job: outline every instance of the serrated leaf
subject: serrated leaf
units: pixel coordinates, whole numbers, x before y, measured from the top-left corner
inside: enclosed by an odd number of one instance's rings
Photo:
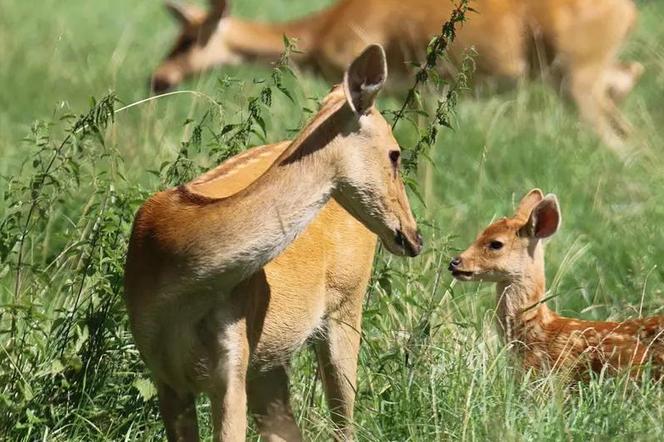
[[[24,398],[27,402],[32,400],[34,396],[33,391],[31,387],[28,383],[23,383],[23,388],[22,390]]]
[[[57,374],[61,373],[64,369],[64,366],[59,359],[56,359],[52,361],[51,365],[50,370],[49,369],[50,374]]]
[[[155,396],[157,392],[155,387],[151,380],[143,378],[138,378],[132,383],[133,387],[137,389],[143,400],[147,402],[148,401]]]

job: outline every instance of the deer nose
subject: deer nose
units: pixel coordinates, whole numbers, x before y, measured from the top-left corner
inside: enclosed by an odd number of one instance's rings
[[[158,94],[163,93],[169,90],[172,86],[171,82],[165,78],[156,76],[149,79],[149,85],[152,91]]]
[[[406,236],[401,229],[397,229],[395,236],[395,242],[403,247],[406,252],[408,256],[413,257],[417,256],[421,252],[423,245],[423,241],[419,231],[415,232],[415,238],[412,238],[412,233],[410,237]]]
[[[451,271],[457,270],[459,266],[460,266],[462,261],[460,257],[459,258],[458,256],[453,258],[448,267],[448,270]]]
[[[416,233],[415,238],[415,243],[411,245],[408,241],[407,244],[407,249],[409,250],[409,254],[412,258],[420,254],[423,248],[423,239],[419,231],[419,229]]]

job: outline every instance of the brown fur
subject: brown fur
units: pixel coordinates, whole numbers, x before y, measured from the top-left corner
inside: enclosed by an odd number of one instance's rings
[[[525,367],[540,370],[561,370],[576,379],[585,379],[590,370],[598,372],[606,369],[611,375],[626,370],[635,378],[640,376],[644,364],[652,363],[654,377],[664,376],[664,317],[639,318],[619,322],[579,320],[560,316],[544,303],[545,292],[544,259],[542,240],[556,231],[560,222],[560,215],[556,198],[552,195],[545,197],[535,188],[523,199],[514,217],[496,221],[484,230],[472,245],[449,265],[455,277],[462,280],[484,280],[496,282],[499,325],[508,342],[513,344]],[[496,251],[491,244],[497,241],[504,245]]]
[[[251,149],[187,184],[155,194],[140,209],[135,220],[125,269],[125,295],[134,339],[158,386],[161,412],[169,440],[199,440],[194,402],[196,394],[203,393],[211,397],[214,440],[245,440],[247,405],[255,417],[262,434],[269,440],[295,440],[300,437],[288,400],[288,378],[286,367],[293,352],[312,336],[318,336],[318,352],[328,399],[341,437],[350,436],[362,299],[369,278],[376,240],[375,231],[388,249],[397,254],[417,255],[423,246],[392,156],[398,148],[388,124],[372,104],[386,77],[384,53],[380,47],[371,46],[351,66],[343,88],[337,87],[328,96],[319,113],[295,140]]]
[[[473,47],[477,52],[476,63],[478,77],[513,81],[533,73],[553,71],[549,78],[558,78],[578,106],[582,118],[596,130],[610,146],[618,147],[630,128],[615,105],[631,91],[644,69],[639,63],[620,63],[616,61],[617,53],[635,22],[638,11],[631,0],[477,0],[470,4],[479,13],[469,13],[467,22],[459,28],[457,39],[450,49],[452,61],[458,65],[466,49]],[[253,22],[223,15],[229,9],[226,0],[212,0],[213,13],[208,14],[193,7],[180,6],[173,11],[183,24],[183,30],[171,54],[156,70],[152,78],[153,86],[159,91],[174,86],[189,75],[218,65],[235,64],[252,60],[271,62],[277,60],[283,50],[283,35],[295,38],[302,53],[294,55],[294,60],[302,66],[315,68],[331,81],[338,81],[343,70],[368,43],[379,43],[387,49],[389,71],[402,77],[411,72],[410,62],[424,60],[424,50],[433,36],[439,34],[443,23],[448,20],[455,5],[451,0],[342,0],[319,13],[287,23],[275,24]]]

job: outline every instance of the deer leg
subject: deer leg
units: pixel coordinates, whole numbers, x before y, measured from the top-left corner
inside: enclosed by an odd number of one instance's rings
[[[246,324],[243,319],[228,326],[221,339],[221,351],[225,354],[214,371],[213,389],[210,393],[213,429],[213,440],[221,442],[244,441],[246,437],[247,423],[247,409],[246,378],[248,363],[249,347],[246,335]]]
[[[592,126],[607,145],[620,153],[624,146],[624,139],[631,127],[621,114],[611,96],[613,88],[617,91],[630,89],[631,85],[621,85],[620,77],[626,72],[616,59],[617,54],[634,24],[637,12],[632,2],[614,2],[610,4],[587,4],[582,2],[577,5],[577,17],[561,24],[556,30],[552,39],[557,59],[561,62],[565,77],[569,82],[571,96],[578,106],[581,117]],[[638,69],[634,64],[636,78]]]
[[[296,423],[290,404],[289,389],[289,379],[285,366],[278,366],[265,371],[259,370],[253,370],[247,383],[249,408],[255,420],[262,438],[269,442],[292,441],[302,441],[301,433]]]
[[[616,63],[608,69],[607,76],[607,92],[612,100],[617,103],[622,102],[635,86],[638,82],[644,71],[644,67],[641,63],[635,62],[631,62],[627,63]]]
[[[620,112],[607,93],[603,66],[592,66],[573,67],[570,71],[570,93],[577,106],[582,119],[592,126],[605,143],[614,150],[621,151],[624,145],[623,139],[629,131],[628,125],[621,116]]]
[[[335,440],[353,440],[353,432],[352,425],[354,404],[356,392],[357,367],[359,347],[361,338],[361,296],[351,312],[346,311],[343,315],[336,314],[330,317],[324,338],[316,343],[316,347],[320,370],[328,404],[332,414],[332,419],[335,424]]]
[[[157,382],[160,412],[166,428],[167,438],[169,442],[196,442],[199,440],[198,435],[198,428],[195,401],[195,395],[189,393],[183,394],[179,394],[165,383],[161,382]]]

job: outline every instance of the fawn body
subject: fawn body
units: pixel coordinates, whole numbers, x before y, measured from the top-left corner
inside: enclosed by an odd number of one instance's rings
[[[544,70],[552,70],[551,78],[559,80],[576,104],[582,117],[610,146],[619,146],[630,128],[617,109],[616,102],[622,100],[638,81],[643,69],[639,63],[620,63],[615,59],[638,15],[633,0],[476,0],[470,4],[476,10],[458,30],[457,38],[450,48],[451,64],[459,64],[466,49],[473,47],[478,52],[475,62],[479,76],[513,81]],[[426,46],[450,17],[455,6],[452,1],[424,0],[341,0],[323,11],[291,22],[276,24],[260,23],[229,16],[227,0],[211,0],[211,8],[207,12],[192,6],[169,5],[169,9],[182,25],[182,31],[172,51],[155,71],[151,79],[154,90],[160,92],[176,85],[188,76],[215,66],[231,65],[253,60],[268,62],[276,61],[283,51],[283,35],[295,38],[301,53],[293,55],[293,60],[301,66],[312,67],[330,80],[337,81],[345,67],[367,43],[377,43],[386,48],[390,72],[405,74],[411,72],[409,62],[424,60]],[[449,63],[443,70],[455,70]]]
[[[349,67],[342,85],[334,88],[315,117],[293,142],[280,143],[230,160],[187,185],[157,193],[147,201],[137,213],[128,252],[125,275],[125,295],[134,339],[159,388],[160,407],[170,440],[197,440],[194,398],[198,392],[210,395],[215,440],[244,440],[247,398],[266,432],[295,434],[296,426],[288,424],[287,378],[276,362],[285,363],[293,349],[319,328],[325,315],[333,317],[348,308],[367,283],[375,238],[366,228],[376,233],[394,254],[416,256],[421,249],[421,241],[399,174],[399,148],[386,121],[372,105],[387,76],[384,51],[376,45],[368,47]],[[323,364],[341,366],[337,347],[360,337],[346,336],[328,321],[328,352],[322,351]],[[334,411],[352,404],[352,396],[340,379],[331,379],[328,386]],[[260,370],[254,375],[256,383],[246,384],[250,357],[268,369],[273,362],[272,376]],[[296,250],[287,250],[270,268],[261,268],[287,248],[318,214],[315,225],[298,239]],[[353,374],[335,366],[326,372],[332,377],[340,373],[354,380]],[[349,241],[349,233],[359,243],[351,247],[338,241]],[[351,256],[345,248],[359,247],[361,251]],[[267,386],[251,392],[251,387],[262,382]],[[268,386],[281,396],[271,397]]]
[[[454,277],[462,281],[482,280],[496,283],[498,326],[507,342],[514,345],[526,368],[542,370],[561,370],[583,380],[590,370],[598,372],[605,369],[610,373],[627,370],[637,377],[643,365],[651,361],[654,376],[661,377],[664,364],[664,317],[639,318],[620,322],[579,320],[560,316],[545,305],[544,239],[554,234],[558,229],[561,219],[557,198],[551,194],[544,197],[540,189],[534,189],[524,197],[513,217],[498,220],[483,231],[469,248],[451,262],[449,268]]]

